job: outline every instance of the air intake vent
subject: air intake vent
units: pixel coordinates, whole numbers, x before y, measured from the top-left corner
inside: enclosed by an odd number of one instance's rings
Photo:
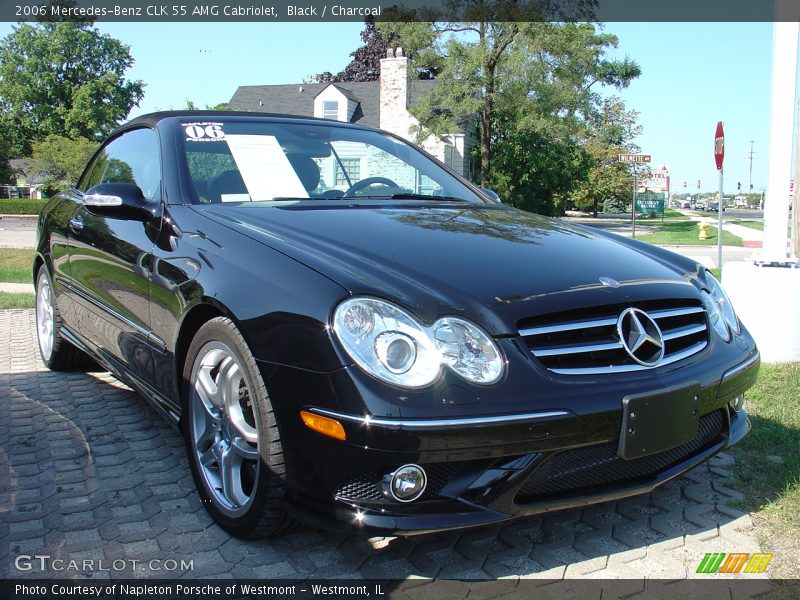
[[[699,301],[685,300],[669,300],[636,303],[632,305],[613,305],[554,314],[521,322],[519,331],[531,352],[546,368],[555,373],[567,375],[588,375],[630,372],[662,367],[693,356],[705,348],[708,342],[708,334],[705,311]],[[649,338],[644,349],[651,355],[658,344],[663,345],[663,356],[653,364],[644,364],[635,357],[636,336],[640,322],[642,332]],[[632,334],[630,321],[620,324],[622,315],[631,308],[636,308],[637,321]]]

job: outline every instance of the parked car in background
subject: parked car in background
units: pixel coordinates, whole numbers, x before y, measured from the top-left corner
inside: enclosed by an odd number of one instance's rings
[[[217,523],[236,536],[256,537],[280,534],[298,520],[322,527],[386,534],[408,534],[495,523],[517,516],[600,502],[650,491],[742,439],[750,429],[743,396],[756,380],[760,354],[718,282],[702,265],[653,245],[503,206],[493,193],[476,187],[415,146],[383,131],[325,120],[229,112],[165,112],[139,117],[115,131],[94,155],[74,189],[51,198],[40,215],[34,271],[38,344],[43,362],[53,370],[80,368],[93,359],[135,389],[183,434],[194,479],[204,504]]]

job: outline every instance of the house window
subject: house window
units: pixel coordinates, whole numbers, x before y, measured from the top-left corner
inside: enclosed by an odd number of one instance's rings
[[[360,159],[356,158],[342,158],[340,168],[336,170],[336,185],[346,185],[348,187],[361,179],[360,172]],[[347,177],[346,177],[341,167],[343,167],[347,173]],[[348,176],[351,183],[348,182]]]
[[[322,117],[325,119],[338,120],[339,113],[338,108],[338,101],[323,101],[322,105]]]

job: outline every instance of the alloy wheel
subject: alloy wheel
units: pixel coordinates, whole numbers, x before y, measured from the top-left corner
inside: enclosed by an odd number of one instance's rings
[[[45,361],[49,360],[52,353],[54,340],[54,329],[55,319],[51,286],[46,276],[42,276],[39,281],[36,299],[36,313],[37,335],[39,345],[42,357]]]
[[[255,495],[260,472],[259,435],[254,396],[249,388],[242,366],[228,346],[218,341],[211,341],[202,347],[193,364],[190,382],[190,421],[191,441],[198,467],[210,499],[221,512],[230,517],[240,516],[248,511]]]

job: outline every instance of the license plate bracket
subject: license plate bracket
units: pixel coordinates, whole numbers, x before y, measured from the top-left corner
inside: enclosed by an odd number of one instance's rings
[[[697,436],[699,424],[699,414],[700,384],[695,384],[676,386],[646,393],[629,395],[623,398],[623,417],[618,449],[618,454],[621,458],[629,460],[653,454],[670,449],[692,440]]]

